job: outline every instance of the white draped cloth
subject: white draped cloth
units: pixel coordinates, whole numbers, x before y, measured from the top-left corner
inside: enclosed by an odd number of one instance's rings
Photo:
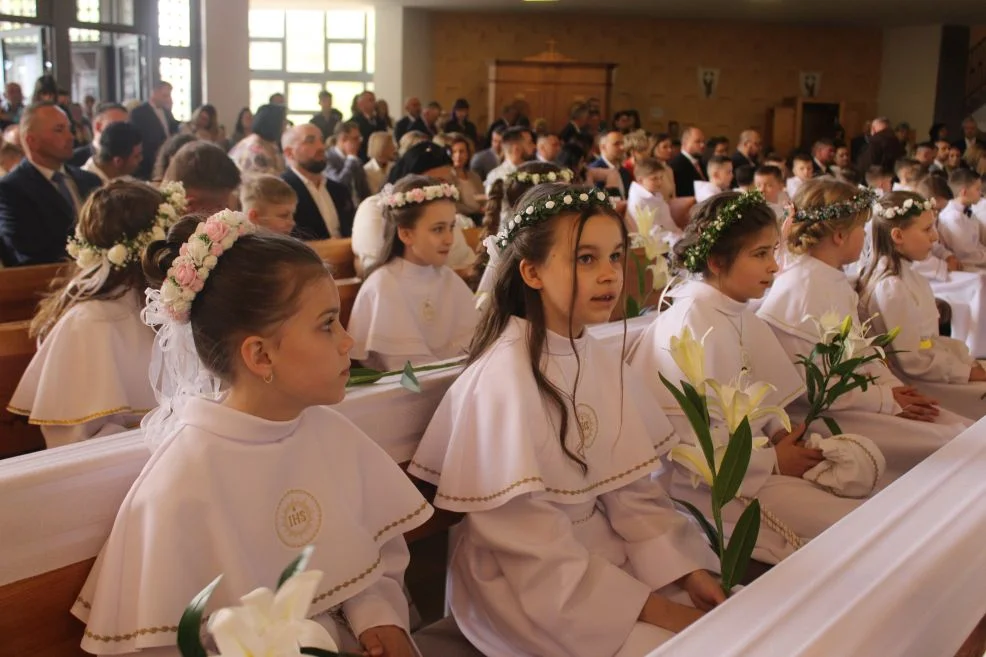
[[[893,345],[897,353],[892,355],[892,362],[901,371],[903,379],[927,395],[938,399],[943,407],[976,421],[986,413],[986,401],[980,398],[986,394],[986,383],[971,383],[969,379],[974,360],[965,344],[957,340],[939,335],[938,330],[939,315],[932,290],[928,281],[910,267],[906,261],[902,262],[900,276],[886,275],[888,263],[885,258],[880,261],[868,288],[864,293],[860,313],[875,316],[874,327],[881,332],[897,327],[901,330]]]
[[[87,624],[82,649],[95,654],[119,654],[175,644],[177,623],[190,600],[219,574],[224,574],[207,611],[238,604],[239,597],[260,586],[273,588],[282,569],[309,543],[316,548],[309,567],[325,573],[308,612],[345,641],[373,626],[392,625],[408,629],[408,608],[401,587],[409,556],[402,534],[426,521],[433,511],[386,453],[339,413],[324,407],[309,408],[291,422],[271,422],[202,399],[191,399],[182,411],[181,429],[157,449],[124,499],[110,536],[71,612]],[[335,623],[328,611],[341,611],[347,623]]]
[[[646,383],[653,397],[666,412],[681,439],[697,445],[697,440],[682,410],[660,380],[659,373],[676,384],[686,376],[674,362],[669,351],[671,336],[679,336],[687,326],[698,340],[705,337],[705,376],[723,383],[734,381],[745,367],[748,383],[763,381],[776,387],[763,401],[763,405],[787,406],[805,392],[801,377],[768,325],[756,316],[746,304],[733,300],[706,283],[692,280],[673,290],[674,302],[643,334],[631,351],[629,361],[633,372]],[[748,498],[758,498],[763,508],[778,519],[783,526],[779,529],[762,524],[753,557],[767,563],[776,563],[790,555],[796,548],[783,536],[788,530],[804,540],[813,538],[859,506],[860,500],[840,498],[804,479],[775,474],[777,463],[775,450],[770,446],[754,451],[738,495]],[[690,472],[677,465],[671,475],[671,496],[690,502],[711,517],[710,490],[704,483],[695,488]],[[746,505],[740,500],[734,500],[723,511],[724,530],[728,536]],[[770,436],[784,427],[774,418],[752,421],[753,436]],[[713,432],[727,432],[723,423],[713,420]]]
[[[653,229],[655,238],[664,232],[664,239],[670,246],[683,236],[683,231],[677,226],[672,217],[669,205],[661,193],[651,193],[639,183],[631,182],[627,203],[627,213],[636,226],[638,214],[649,211],[654,213],[655,217]]]
[[[935,298],[940,299],[949,304],[951,311],[951,337],[964,342],[974,357],[986,357],[986,290],[986,271],[974,268],[970,270],[949,272],[945,260],[946,254],[942,253],[940,257],[934,253],[924,261],[912,263],[912,268],[928,280]]]
[[[356,342],[350,356],[370,367],[385,371],[401,369],[408,360],[416,366],[465,355],[479,318],[473,294],[463,280],[448,267],[419,266],[401,258],[396,258],[372,273],[359,289],[347,329]]]
[[[591,657],[644,655],[671,634],[636,621],[648,596],[694,570],[716,567],[717,562],[695,525],[676,511],[652,473],[661,467],[660,458],[676,441],[665,415],[648,399],[615,352],[588,335],[574,341],[549,333],[541,372],[565,394],[576,388],[565,445],[586,462],[585,472],[563,452],[558,433],[561,417],[542,397],[535,384],[527,345],[528,322],[512,317],[502,336],[459,377],[440,404],[410,465],[409,472],[438,486],[435,505],[467,514],[450,562],[449,602],[458,625],[467,638],[488,657]]]
[[[140,318],[141,300],[136,291],[132,290],[115,299],[79,301],[61,317],[39,348],[21,379],[8,407],[11,412],[29,417],[30,424],[40,425],[49,448],[123,431],[137,425],[144,414],[157,405],[148,372],[154,343],[154,333]]]
[[[966,419],[946,411],[932,424],[896,417],[902,410],[893,397],[893,388],[903,385],[881,361],[875,361],[864,367],[862,372],[878,380],[865,390],[857,389],[837,399],[827,414],[838,422],[843,431],[866,436],[875,443],[886,458],[888,467],[882,483],[886,484],[903,474],[972,424]],[[820,319],[824,314],[833,312],[840,318],[851,316],[855,325],[859,326],[858,306],[859,300],[844,272],[808,255],[803,255],[778,276],[758,311],[758,316],[770,325],[792,363],[800,355],[809,355],[819,339],[816,328],[808,316]],[[792,411],[804,415],[808,410],[804,400],[798,400],[792,407]],[[827,435],[828,431],[822,422],[817,422],[810,429]],[[803,368],[796,366],[804,379]]]
[[[986,267],[986,246],[982,242],[980,221],[974,216],[965,215],[963,205],[957,200],[951,200],[939,215],[938,226],[941,242],[967,267]]]

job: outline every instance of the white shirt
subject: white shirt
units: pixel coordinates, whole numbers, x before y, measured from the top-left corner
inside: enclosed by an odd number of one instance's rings
[[[503,162],[489,173],[485,181],[484,186],[487,194],[489,194],[491,187],[495,181],[506,178],[509,175],[517,171],[518,166],[514,164],[508,159],[504,159]]]
[[[82,169],[93,174],[98,176],[102,181],[103,185],[105,185],[109,183],[111,179],[97,166],[92,157],[90,157],[82,167]]]
[[[660,193],[652,193],[635,181],[630,186],[627,202],[627,212],[636,225],[638,213],[652,210],[655,214],[655,221],[653,231],[665,233],[664,239],[669,245],[673,245],[683,234],[682,230],[677,226],[672,218],[669,205]]]
[[[600,158],[606,165],[608,169],[616,171],[618,175],[619,174],[621,167],[620,165],[616,165],[609,161],[606,157],[601,155]],[[617,177],[619,181],[619,188],[621,191],[621,195],[626,199],[628,191],[624,186],[622,176],[618,176]]]
[[[74,179],[65,171],[63,166],[58,171],[63,175],[68,189],[73,200],[74,209],[74,213],[77,217],[82,204]],[[52,180],[56,170],[49,169],[32,161],[31,163],[52,185],[59,194],[58,186]]]
[[[376,194],[380,192],[387,180],[389,173],[393,166],[393,162],[389,162],[383,167],[374,159],[371,158],[364,166],[367,178],[367,182],[371,193]]]
[[[694,194],[696,203],[700,203],[723,191],[714,183],[706,181],[694,181]]]
[[[974,216],[970,217],[965,215],[963,206],[956,200],[952,200],[941,212],[939,218],[939,229],[941,242],[966,266],[982,267],[986,265],[986,249],[980,241],[980,223]]]
[[[324,222],[332,238],[343,238],[339,217],[334,204],[325,184],[320,177],[318,184],[314,183],[305,175],[293,166],[292,169],[295,173],[302,181],[312,198],[318,208]]]
[[[153,104],[151,104],[152,108],[153,109],[161,124],[164,131],[165,135],[171,135],[170,127],[164,109],[160,108]]]

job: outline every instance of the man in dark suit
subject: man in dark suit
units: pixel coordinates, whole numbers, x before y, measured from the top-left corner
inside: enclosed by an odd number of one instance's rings
[[[885,171],[893,172],[897,160],[905,155],[904,147],[897,138],[888,119],[884,117],[880,117],[871,122],[871,133],[868,146],[862,155],[857,166],[859,173],[865,176],[871,167],[878,167]]]
[[[681,152],[670,160],[669,165],[675,176],[676,197],[682,198],[695,196],[694,183],[699,180],[703,181],[707,180],[706,174],[702,167],[701,159],[705,146],[705,135],[698,127],[687,127],[681,134]]]
[[[506,104],[503,108],[501,117],[492,123],[488,129],[485,143],[488,145],[492,143],[492,134],[498,127],[502,126],[504,130],[514,127],[522,125],[521,118],[521,114],[516,101]]]
[[[321,111],[313,116],[310,122],[320,128],[324,139],[327,139],[334,134],[335,128],[343,119],[341,112],[333,108],[333,95],[328,90],[321,90],[318,97]]]
[[[977,147],[982,150],[986,150],[986,142],[983,138],[975,118],[971,116],[967,116],[962,122],[963,138],[953,143],[953,146],[959,148],[964,155],[968,152],[970,148]]]
[[[579,135],[584,134],[588,121],[589,109],[588,105],[580,103],[575,105],[570,112],[570,122],[560,131],[559,138],[563,146]]]
[[[136,173],[136,177],[146,180],[150,178],[158,150],[167,138],[177,132],[179,126],[171,112],[172,104],[172,84],[160,80],[154,87],[149,101],[144,103],[133,110],[130,115],[130,122],[138,128],[142,136],[142,145],[143,159],[140,167]]]
[[[319,130],[310,124],[288,128],[282,139],[283,152],[288,168],[280,177],[295,190],[298,200],[294,216],[295,226],[292,235],[300,239],[310,240],[351,237],[355,209],[350,188],[324,177],[323,172],[326,166],[325,147]]]
[[[431,134],[425,122],[422,117],[422,105],[420,99],[416,97],[410,97],[406,99],[404,107],[406,115],[398,120],[394,128],[394,138],[395,142],[399,143],[401,138],[410,131],[418,131],[427,134]]]
[[[100,177],[65,164],[73,153],[73,137],[67,115],[53,103],[39,103],[24,110],[20,123],[21,141],[26,158],[0,181],[0,260],[7,266],[53,263],[66,259],[66,239],[72,234],[82,205],[91,192],[101,185]]]
[[[92,137],[92,143],[76,148],[69,163],[73,166],[84,167],[90,159],[95,160],[96,151],[102,134],[106,127],[114,123],[129,121],[129,111],[122,105],[115,103],[104,103],[99,106],[93,120]]]
[[[812,156],[813,176],[817,177],[830,174],[830,168],[834,162],[836,149],[833,140],[826,138],[822,138],[815,142],[812,148]]]
[[[363,164],[358,155],[362,140],[358,125],[351,122],[345,122],[337,126],[335,134],[335,144],[325,149],[325,157],[327,164],[324,171],[325,178],[343,185],[349,190],[357,203],[361,202],[371,194]]]
[[[616,170],[619,174],[622,187],[619,191],[622,198],[626,199],[633,179],[629,171],[621,166],[626,156],[624,141],[624,136],[619,130],[613,130],[606,133],[600,140],[600,157],[589,164],[589,168],[608,169]]]
[[[871,130],[871,121],[865,121],[862,129],[862,133],[853,138],[850,143],[850,150],[853,163],[858,166],[860,159],[867,148],[869,143],[869,138]]]
[[[367,148],[370,134],[380,131],[387,131],[386,123],[377,117],[375,111],[376,102],[375,93],[368,91],[364,91],[357,100],[357,111],[350,120],[358,124],[362,137],[362,142],[359,154],[360,160],[365,163],[368,159]]]
[[[755,130],[744,130],[739,137],[736,150],[730,158],[733,164],[734,171],[744,166],[750,166],[756,169],[759,165],[759,158],[762,147],[762,139],[760,134]]]

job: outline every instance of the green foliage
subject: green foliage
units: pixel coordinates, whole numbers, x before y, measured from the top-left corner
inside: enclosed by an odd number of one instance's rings
[[[214,591],[222,579],[222,575],[219,575],[189,603],[180,619],[177,632],[177,646],[182,657],[207,657],[207,653],[201,643],[200,630],[205,609]]]
[[[351,368],[347,387],[354,387],[374,384],[387,377],[401,375],[400,384],[406,389],[415,393],[421,393],[421,385],[416,375],[417,373],[449,369],[459,366],[465,361],[461,359],[453,362],[413,367],[408,361],[403,369],[391,371],[381,371],[369,368]]]
[[[745,574],[755,546],[759,531],[761,518],[759,501],[754,499],[744,510],[736,524],[721,561],[723,588],[727,592],[740,582]]]

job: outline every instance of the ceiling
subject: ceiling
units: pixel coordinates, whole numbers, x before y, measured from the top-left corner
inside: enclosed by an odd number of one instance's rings
[[[462,11],[513,11],[534,13],[557,12],[603,13],[612,12],[660,17],[719,20],[739,20],[781,22],[897,25],[904,24],[947,24],[970,25],[986,22],[986,0],[559,0],[555,2],[526,2],[522,0],[374,0],[375,6],[399,6]]]

